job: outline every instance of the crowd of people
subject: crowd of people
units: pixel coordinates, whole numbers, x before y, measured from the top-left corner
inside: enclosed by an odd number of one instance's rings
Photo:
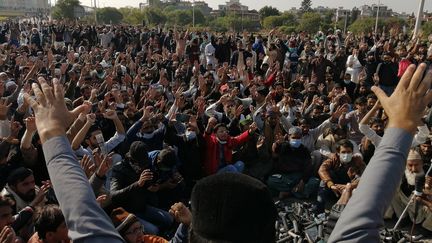
[[[392,140],[406,138],[393,128],[387,129],[396,116],[389,102],[384,103],[375,91],[379,86],[381,96],[390,96],[404,79],[421,79],[409,66],[432,62],[432,45],[420,38],[397,32],[377,34],[367,33],[356,35],[331,29],[314,33],[302,32],[287,34],[274,30],[266,33],[194,31],[121,25],[115,26],[93,26],[62,23],[4,22],[0,30],[0,202],[0,242],[84,242],[219,242],[274,242],[275,200],[291,198],[313,201],[315,214],[328,211],[342,194],[356,195],[357,185],[369,185],[361,179],[377,149],[390,145],[384,136],[392,130]],[[409,152],[401,183],[397,169],[391,179],[397,187],[381,217],[388,219],[399,217],[411,199],[417,177],[426,176],[420,210],[409,207],[406,223],[413,222],[428,235],[432,230],[432,178],[429,174],[432,156],[430,129],[432,125],[432,109],[427,107],[415,114],[421,118],[408,128],[417,127],[412,143],[400,142],[400,157],[409,146]],[[359,189],[359,194],[371,189]]]

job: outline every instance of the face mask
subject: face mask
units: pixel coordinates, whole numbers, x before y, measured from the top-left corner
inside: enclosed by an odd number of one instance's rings
[[[291,147],[296,148],[300,147],[301,143],[302,145],[301,139],[290,139],[290,140],[289,142]]]
[[[196,134],[195,131],[187,131],[185,132],[186,140],[189,141],[190,141],[196,138]]]
[[[339,156],[341,162],[345,164],[351,162],[353,155],[352,153],[341,153]]]
[[[289,50],[289,52],[293,52],[296,51],[296,48],[290,48],[292,47],[288,48]]]
[[[345,85],[346,84],[348,84],[352,81],[350,80],[344,80]]]

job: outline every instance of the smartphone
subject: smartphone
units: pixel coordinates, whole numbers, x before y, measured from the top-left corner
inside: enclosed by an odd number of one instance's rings
[[[105,155],[106,155],[108,151],[107,150],[105,145],[105,141],[103,136],[100,132],[99,134],[96,134],[95,137],[97,141],[97,142],[102,154]]]

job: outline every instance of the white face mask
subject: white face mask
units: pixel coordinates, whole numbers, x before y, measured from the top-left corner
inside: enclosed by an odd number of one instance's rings
[[[352,153],[342,153],[340,154],[339,155],[340,161],[345,164],[351,162],[353,155]]]
[[[188,141],[190,141],[196,138],[196,133],[195,131],[191,131],[187,130],[185,133],[186,139]]]
[[[351,81],[352,80],[344,80],[345,84],[349,84]]]

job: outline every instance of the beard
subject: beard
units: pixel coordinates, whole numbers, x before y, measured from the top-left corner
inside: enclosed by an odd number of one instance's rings
[[[415,181],[417,176],[424,176],[425,174],[424,170],[423,169],[419,172],[417,173],[413,173],[411,172],[407,169],[405,169],[405,176],[407,180],[407,183],[411,186],[415,186]]]
[[[27,202],[30,202],[34,200],[32,199],[34,199],[36,195],[36,191],[34,189],[32,190],[31,190],[25,193],[17,192],[17,195],[23,200]]]

